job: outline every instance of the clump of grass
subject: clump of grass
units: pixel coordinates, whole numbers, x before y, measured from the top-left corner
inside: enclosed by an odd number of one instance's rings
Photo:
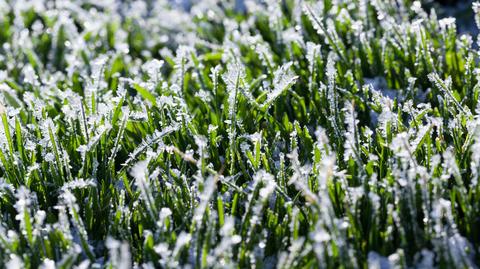
[[[0,1],[0,239],[0,267],[17,268],[174,268],[178,267],[199,268],[375,268],[404,267],[475,268],[479,261],[480,190],[478,181],[480,165],[479,77],[477,37],[458,33],[455,19],[437,17],[435,8],[425,11],[420,1],[302,1],[298,0],[270,1],[195,1],[187,11],[166,1],[65,1]],[[473,3],[472,9],[478,24],[480,3]]]

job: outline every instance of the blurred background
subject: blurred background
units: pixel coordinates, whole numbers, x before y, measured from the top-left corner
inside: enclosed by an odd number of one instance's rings
[[[458,30],[460,34],[465,33],[469,33],[475,36],[478,34],[478,30],[475,24],[473,14],[472,8],[472,4],[473,0],[421,0],[423,6],[426,10],[435,9],[439,18],[452,17],[456,18]],[[197,2],[197,0],[170,0],[173,5],[184,9],[189,10],[193,3]],[[245,10],[244,0],[235,0],[237,10]]]
[[[440,18],[447,17],[454,17],[457,21],[457,25],[459,33],[469,33],[475,36],[478,34],[478,30],[475,24],[474,18],[474,14],[472,8],[473,0],[423,0],[422,3],[425,9],[436,8],[437,14]]]

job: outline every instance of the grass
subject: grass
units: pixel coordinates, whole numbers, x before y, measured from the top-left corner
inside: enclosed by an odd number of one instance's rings
[[[480,187],[479,54],[476,37],[458,33],[454,18],[437,18],[435,6],[424,10],[418,0],[353,1],[247,1],[244,10],[232,1],[200,1],[187,11],[163,1],[56,1],[0,1],[0,145],[0,267],[15,268],[331,268],[475,268],[480,262]],[[480,23],[480,4],[472,3],[476,23]]]

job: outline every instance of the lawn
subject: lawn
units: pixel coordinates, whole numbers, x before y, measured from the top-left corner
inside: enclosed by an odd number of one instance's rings
[[[480,3],[458,4],[457,9],[430,1],[394,0],[244,0],[200,0],[188,5],[166,0],[123,1],[109,0],[0,0],[0,268],[311,268],[476,268],[480,263],[480,57],[477,33],[480,26]]]

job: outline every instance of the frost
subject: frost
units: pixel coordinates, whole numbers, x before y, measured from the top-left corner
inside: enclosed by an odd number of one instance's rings
[[[150,79],[154,81],[156,83],[158,83],[161,76],[160,71],[164,63],[164,61],[156,60],[158,59],[153,59],[153,60],[146,62],[142,67],[148,75]]]
[[[255,174],[254,179],[256,181],[262,181],[264,186],[260,189],[259,194],[262,199],[265,200],[273,193],[276,187],[276,184],[272,175],[262,170],[262,171],[257,172],[257,174]]]
[[[391,268],[390,262],[388,258],[381,255],[373,251],[372,251],[368,253],[368,267],[374,269],[386,269]]]
[[[313,72],[316,59],[321,55],[321,46],[312,42],[307,42],[307,60],[309,61],[310,67],[309,66],[310,72]]]
[[[191,235],[183,232],[181,233],[180,233],[177,239],[173,253],[174,253],[175,256],[183,247],[189,243],[192,238],[191,239]]]
[[[348,103],[344,109],[345,113],[345,120],[347,127],[345,134],[346,143],[345,144],[345,151],[344,158],[347,162],[349,158],[354,158],[355,160],[357,148],[357,140],[356,138],[358,134],[357,133],[356,129],[359,121],[356,118],[356,113],[353,104],[349,103]]]
[[[0,268],[237,268],[317,268],[389,268],[476,267],[479,252],[474,223],[478,212],[480,164],[480,72],[475,32],[464,33],[463,19],[437,4],[425,11],[423,1],[383,0],[338,1],[268,0],[222,1],[218,0],[88,1],[0,0],[0,113],[4,117],[0,129]],[[474,21],[480,26],[480,3],[472,4]],[[449,9],[468,7],[464,2]]]
[[[273,57],[268,46],[264,43],[260,43],[256,45],[256,51],[265,66],[269,67],[274,63],[273,58]]]
[[[32,203],[31,197],[32,195],[28,189],[22,186],[16,191],[15,195],[17,200],[14,206],[18,214],[14,218],[19,221],[22,234],[27,237],[31,241],[32,239],[32,230],[31,225],[32,227],[31,219],[32,219],[30,210]]]
[[[193,219],[196,221],[201,221],[204,216],[205,211],[214,192],[216,186],[215,185],[215,180],[213,177],[209,177],[204,183],[203,186],[203,190],[200,194],[199,196],[200,202],[196,208],[195,210]]]
[[[86,179],[88,180],[81,178],[80,179],[76,179],[63,185],[62,189],[65,190],[83,189],[85,188],[92,187],[96,187],[97,185],[96,180],[94,179]]]
[[[9,261],[5,264],[6,268],[13,269],[22,269],[24,268],[24,264],[21,258],[18,256],[14,254],[10,254]]]
[[[455,23],[456,19],[452,17],[448,17],[450,18],[446,18],[439,20],[439,24],[442,29],[447,29],[451,27],[455,27]]]
[[[160,218],[164,219],[172,215],[172,211],[168,208],[162,208],[160,212]]]
[[[45,259],[42,263],[40,267],[42,269],[54,269],[56,268],[55,263],[55,261],[51,260],[47,258],[48,259]]]
[[[108,237],[105,244],[109,251],[110,261],[110,265],[114,268],[123,269],[127,269],[132,268],[131,263],[131,255],[130,253],[128,244],[124,242],[122,243],[116,240],[111,237]]]
[[[245,76],[245,70],[243,65],[237,62],[227,64],[227,70],[222,77],[225,82],[227,87],[228,97],[228,107],[229,111],[230,119],[232,119],[235,112],[236,106],[237,96],[240,87],[242,87]]]
[[[27,83],[28,83],[32,85],[37,86],[39,85],[38,78],[38,77],[35,71],[31,65],[27,65],[23,68],[24,82]]]
[[[288,62],[282,66],[274,72],[273,85],[273,89],[267,95],[267,99],[264,101],[263,106],[265,108],[269,108],[275,100],[277,98],[285,91],[290,89],[295,83],[298,77],[294,75],[294,74],[291,70],[292,62]]]

